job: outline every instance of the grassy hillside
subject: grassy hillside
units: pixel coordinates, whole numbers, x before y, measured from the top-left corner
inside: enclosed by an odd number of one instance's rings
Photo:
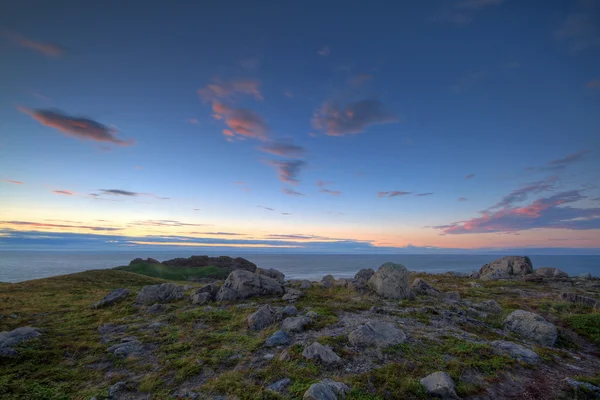
[[[225,269],[213,266],[203,267],[171,267],[161,264],[139,263],[133,265],[117,267],[115,269],[163,279],[179,281],[185,281],[191,278],[206,278],[208,277],[220,279],[225,279],[229,272]]]

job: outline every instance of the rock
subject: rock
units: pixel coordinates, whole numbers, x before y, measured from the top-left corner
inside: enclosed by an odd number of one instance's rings
[[[559,295],[559,297],[561,300],[570,302],[582,305],[588,307],[596,308],[600,308],[600,304],[594,299],[586,296],[579,295],[575,293],[568,292],[564,292]]]
[[[304,316],[298,317],[290,317],[283,320],[281,326],[282,330],[288,333],[298,333],[304,331],[306,327],[310,325],[312,322],[311,318]]]
[[[375,271],[371,268],[367,268],[369,269],[362,269],[356,273],[355,277],[353,277],[357,280],[368,281],[375,273]]]
[[[474,303],[473,306],[475,308],[489,313],[498,314],[502,312],[502,308],[501,306],[497,301],[493,300],[488,300],[478,303]]]
[[[287,293],[282,297],[283,302],[284,301],[293,302],[298,301],[301,297],[305,296],[303,292],[297,289],[290,288],[286,288],[285,292]]]
[[[321,281],[321,285],[325,288],[330,288],[334,286],[335,278],[331,275],[327,275],[323,277]]]
[[[540,283],[544,281],[544,277],[539,275],[533,274],[529,274],[527,275],[523,275],[518,278],[522,281],[529,282]]]
[[[193,305],[203,305],[210,302],[210,301],[215,300],[214,299],[210,292],[201,292],[199,293],[194,293],[190,296],[190,300]]]
[[[217,301],[229,301],[263,295],[278,295],[284,292],[283,286],[276,280],[265,275],[260,275],[244,270],[236,270],[231,272],[220,289],[216,297]]]
[[[212,297],[216,297],[217,294],[219,290],[219,286],[218,285],[214,283],[210,283],[203,286],[194,290],[192,294],[206,293],[210,293]]]
[[[119,357],[126,358],[130,355],[134,354],[138,354],[142,352],[143,348],[141,343],[137,340],[129,340],[110,346],[107,350],[107,352]]]
[[[310,311],[306,313],[306,316],[312,319],[314,319],[318,318],[318,314],[317,313],[313,311]]]
[[[469,282],[469,284],[471,287],[472,288],[482,288],[484,287],[480,284],[476,282]]]
[[[378,294],[384,298],[399,299],[404,299],[410,297],[411,293],[409,281],[409,272],[403,265],[390,263],[388,262],[379,267],[377,271],[368,281],[368,286]]]
[[[155,330],[155,331],[160,329],[165,326],[167,326],[164,324],[159,322],[155,322],[149,325],[148,324],[148,329]]]
[[[349,285],[349,281],[345,279],[339,279],[334,281],[334,287],[348,287]]]
[[[254,330],[260,330],[264,329],[278,321],[281,320],[282,316],[281,311],[272,307],[269,305],[264,305],[255,312],[251,314],[246,318],[246,322],[249,329]]]
[[[474,279],[479,279],[480,277],[480,273],[476,271],[475,271],[470,274],[469,273],[469,278]]]
[[[372,321],[360,326],[349,334],[348,339],[353,346],[360,347],[374,346],[379,348],[386,347],[402,343],[406,340],[406,334],[395,325],[395,324],[377,321]]]
[[[147,305],[157,303],[165,303],[175,301],[183,298],[184,294],[183,287],[172,283],[163,283],[163,284],[144,286],[137,295],[135,302],[138,304],[145,304]]]
[[[17,355],[17,352],[11,348],[21,343],[32,339],[41,336],[41,334],[38,329],[33,327],[26,326],[17,328],[11,331],[6,331],[0,332],[0,355],[7,356],[13,356]]]
[[[488,280],[501,279],[515,275],[525,275],[533,273],[533,268],[532,263],[529,257],[513,256],[506,256],[485,265],[479,271],[482,279],[486,275]]]
[[[272,334],[265,342],[265,346],[270,347],[281,346],[289,344],[291,340],[290,338],[285,331],[281,330],[279,330]]]
[[[420,380],[420,382],[425,388],[428,394],[437,397],[444,399],[457,399],[458,397],[455,391],[455,384],[451,377],[445,372],[438,371],[431,374]]]
[[[302,280],[301,284],[300,285],[300,289],[308,289],[312,287],[312,283],[308,280]]]
[[[500,280],[505,279],[510,279],[511,277],[509,274],[503,271],[499,270],[495,271],[493,271],[488,274],[484,275],[481,275],[479,279],[482,281]]]
[[[452,291],[454,292],[446,292],[442,293],[443,296],[446,301],[459,301],[460,299],[460,293],[456,291]]]
[[[119,288],[109,293],[102,299],[94,304],[92,308],[99,308],[107,306],[115,303],[120,301],[129,296],[130,292],[127,288]]]
[[[289,361],[291,358],[291,356],[287,350],[283,350],[279,355],[277,358],[278,361]]]
[[[203,256],[192,256],[188,258],[177,258],[162,262],[164,264],[173,267],[201,267],[214,266],[220,268],[226,269],[231,272],[237,270],[245,270],[253,273],[256,272],[257,266],[253,263],[241,257],[233,258],[227,256],[211,257],[205,255]]]
[[[303,400],[343,400],[350,392],[350,388],[346,384],[326,379],[311,385],[307,391],[303,394]]]
[[[417,295],[432,295],[434,296],[439,295],[439,291],[424,280],[420,278],[416,278],[411,285],[411,290]]]
[[[285,306],[282,311],[282,315],[285,317],[288,317],[293,316],[298,314],[298,312],[297,308],[291,305],[287,305],[289,306]]]
[[[589,392],[591,392],[596,395],[594,396],[600,397],[600,387],[594,385],[587,382],[583,382],[572,379],[567,377],[563,380],[566,382],[571,386],[577,390],[581,388]],[[581,398],[585,398],[587,397],[583,397]]]
[[[152,258],[148,258],[145,260],[141,258],[137,258],[133,260],[132,260],[129,265],[144,264],[142,263],[149,264],[160,264],[160,262],[159,261]]]
[[[283,283],[285,279],[285,275],[281,272],[275,269],[269,269],[257,268],[255,273],[260,275],[264,275],[276,280],[277,281],[282,284],[284,284]]]
[[[541,316],[534,313],[521,310],[516,310],[507,316],[504,322],[505,329],[513,332],[525,339],[539,344],[543,346],[552,347],[556,341],[558,333],[556,326],[548,322]]]
[[[593,279],[592,274],[588,272],[586,273],[581,273],[579,276],[580,279],[589,280]]]
[[[330,365],[340,363],[341,359],[338,355],[329,348],[324,346],[317,342],[315,342],[309,346],[305,348],[302,354],[306,359],[318,361],[326,365]]]
[[[266,387],[266,389],[272,391],[277,392],[281,392],[285,390],[291,383],[291,379],[287,378],[284,378]]]
[[[166,307],[162,304],[156,303],[148,308],[146,311],[147,314],[157,314],[165,312]]]
[[[551,279],[556,278],[568,278],[568,274],[565,272],[557,268],[543,267],[545,268],[540,268],[535,270],[534,273],[536,275]]]
[[[110,387],[108,391],[108,398],[111,399],[115,399],[121,392],[128,391],[128,388],[126,383],[121,381],[122,382],[118,382]]]
[[[528,348],[510,341],[496,340],[498,341],[493,341],[489,344],[500,353],[504,353],[517,360],[520,361],[531,364],[536,364],[541,361],[540,357],[534,352]]]

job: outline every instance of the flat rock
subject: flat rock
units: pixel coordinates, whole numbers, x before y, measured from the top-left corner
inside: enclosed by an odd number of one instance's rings
[[[291,383],[291,379],[287,378],[284,378],[266,387],[266,389],[271,391],[278,392],[283,392]]]
[[[92,308],[99,308],[111,305],[124,299],[129,296],[130,292],[127,288],[119,288],[109,293],[102,299],[94,304]]]
[[[510,341],[505,341],[499,340],[497,341],[493,341],[489,344],[498,351],[497,352],[506,354],[515,359],[530,364],[538,364],[541,360],[537,353],[526,347]]]
[[[300,316],[298,317],[289,317],[283,320],[281,326],[282,330],[288,333],[298,333],[304,331],[312,322],[311,318],[304,316]]]
[[[117,356],[125,358],[129,356],[141,353],[143,349],[141,342],[137,340],[129,340],[110,346],[107,350],[107,352]]]
[[[255,312],[249,315],[246,319],[246,323],[249,329],[254,330],[260,330],[264,329],[278,321],[281,320],[282,316],[281,311],[272,307],[269,305],[264,305]]]
[[[0,348],[10,348],[15,346],[21,343],[37,337],[41,336],[41,334],[37,328],[26,326],[15,329],[11,331],[6,331],[0,332]]]
[[[569,292],[564,292],[559,295],[559,297],[561,300],[570,302],[582,305],[588,307],[596,308],[600,308],[600,304],[593,298]]]
[[[297,289],[290,288],[286,288],[285,292],[286,292],[284,296],[282,298],[283,301],[293,302],[297,301],[304,296],[303,292]]]
[[[303,394],[303,400],[343,400],[350,392],[350,388],[345,384],[341,382],[337,382],[327,379],[311,385],[307,391]]]
[[[305,348],[302,354],[306,359],[318,361],[325,365],[330,365],[340,363],[341,359],[338,355],[329,348],[324,346],[317,342],[315,342],[309,346]]]
[[[439,398],[446,399],[457,399],[458,397],[455,391],[455,384],[452,378],[448,374],[444,372],[439,371],[431,374],[420,380],[420,382],[425,388],[428,394]]]
[[[144,286],[137,295],[135,302],[138,304],[145,304],[147,305],[157,303],[166,303],[182,299],[184,296],[183,286],[177,285],[173,283],[163,283],[163,284]]]
[[[285,331],[281,330],[279,330],[272,334],[265,342],[265,346],[270,347],[281,346],[289,344],[291,341],[290,337],[289,337]]]
[[[421,278],[416,278],[411,285],[411,290],[417,295],[432,295],[434,296],[439,295],[439,291]]]
[[[156,303],[148,308],[146,311],[147,314],[157,314],[162,313],[166,311],[166,307],[162,304]]]
[[[547,321],[540,315],[530,312],[522,310],[516,310],[507,316],[504,322],[505,329],[513,332],[525,339],[544,346],[552,347],[555,343],[558,335],[558,331],[555,325]]]
[[[283,283],[285,279],[285,275],[281,272],[275,269],[269,269],[257,268],[256,270],[256,274],[263,275],[267,276],[273,279],[274,279],[280,283],[283,284]]]
[[[409,279],[409,272],[403,265],[391,263],[388,262],[379,267],[377,271],[368,281],[368,285],[371,289],[384,298],[399,299],[404,299],[410,297],[411,293]]]
[[[302,282],[300,284],[300,289],[308,289],[312,287],[312,283],[308,280],[302,280]]]
[[[231,272],[220,289],[216,297],[217,301],[229,301],[257,296],[268,295],[281,295],[284,291],[283,285],[278,281],[268,276],[257,274],[244,270],[236,270]]]
[[[500,304],[496,301],[494,300],[488,300],[483,302],[475,303],[474,302],[473,307],[479,310],[490,313],[497,314],[498,314],[502,312],[502,308]]]
[[[542,277],[551,279],[562,278],[568,278],[568,274],[565,272],[557,268],[543,267],[545,268],[539,268],[534,271],[534,274]]]
[[[395,324],[377,321],[372,321],[360,326],[349,334],[348,339],[353,346],[360,347],[374,346],[379,348],[386,347],[402,343],[406,340],[406,334],[395,325]]]
[[[285,317],[288,317],[293,316],[298,314],[298,311],[296,307],[292,305],[288,305],[284,307],[282,311],[282,315]]]

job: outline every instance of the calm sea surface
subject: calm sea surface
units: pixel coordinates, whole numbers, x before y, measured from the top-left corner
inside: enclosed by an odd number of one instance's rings
[[[316,278],[328,274],[338,277],[350,277],[363,268],[375,268],[388,261],[403,264],[410,270],[435,273],[449,271],[470,272],[478,269],[484,264],[501,257],[501,255],[336,255],[310,254],[240,254],[231,255],[245,257],[261,267],[275,268],[285,273],[287,278]],[[0,251],[0,282],[16,282],[33,279],[73,273],[93,269],[105,269],[127,264],[136,257],[152,257],[161,261],[177,257],[188,257],[194,253],[176,252],[148,252],[143,254],[124,252],[44,252]],[[600,256],[582,256],[532,255],[531,258],[535,268],[547,266],[559,268],[573,276],[588,272],[596,276],[600,275]]]

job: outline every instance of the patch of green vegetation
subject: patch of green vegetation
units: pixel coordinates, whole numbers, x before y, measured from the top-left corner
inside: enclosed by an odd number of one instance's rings
[[[574,315],[566,318],[565,322],[573,329],[579,334],[585,337],[595,344],[600,346],[600,313],[596,313],[594,314],[584,314]]]
[[[426,399],[427,395],[425,390],[418,380],[412,377],[413,374],[407,364],[393,363],[382,367],[361,375],[351,378],[355,399],[387,399],[394,400],[417,399]]]
[[[150,263],[140,263],[132,265],[117,267],[115,269],[168,280],[181,281],[189,280],[189,278],[206,278],[225,279],[229,273],[227,269],[214,266],[200,267],[171,267],[166,265]]]

